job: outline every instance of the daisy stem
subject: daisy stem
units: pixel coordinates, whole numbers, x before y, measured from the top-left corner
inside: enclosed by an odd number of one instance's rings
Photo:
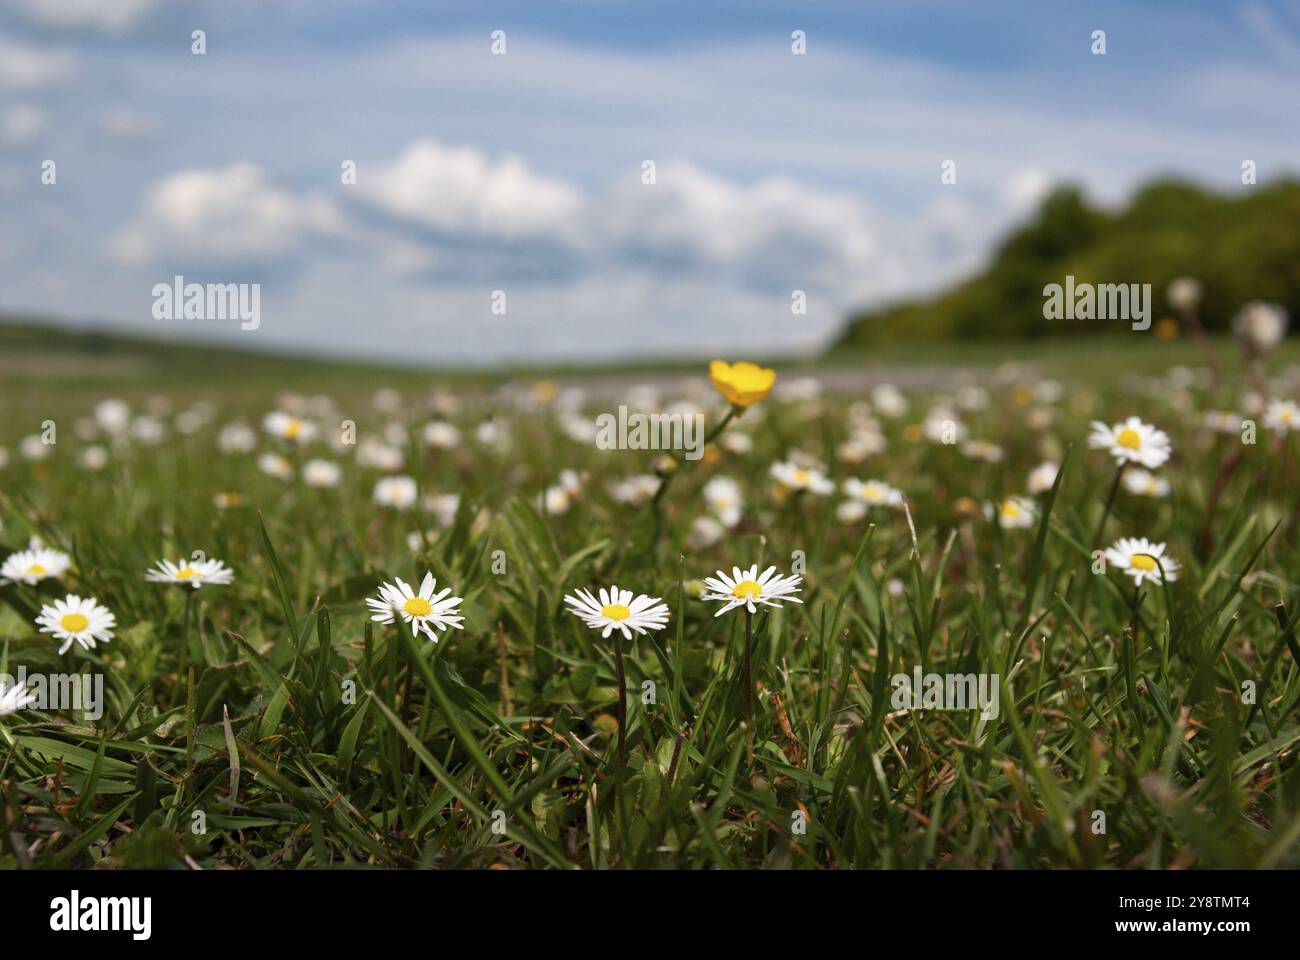
[[[743,684],[745,692],[744,711],[744,719],[747,725],[752,721],[752,709],[753,689],[751,671],[751,656],[753,635],[752,630],[752,622],[753,616],[746,607],[745,616],[745,643],[743,661]]]
[[[1216,390],[1220,382],[1220,373],[1218,359],[1211,340],[1202,322],[1196,309],[1192,309],[1184,316],[1193,339],[1202,354],[1206,364],[1211,374],[1211,384]]]
[[[184,678],[189,660],[189,652],[188,648],[191,613],[194,592],[193,588],[187,586],[182,588],[185,593],[185,601],[181,634],[180,657],[180,667],[178,673],[180,677]]]
[[[1095,550],[1099,546],[1103,534],[1105,525],[1113,508],[1123,473],[1128,462],[1120,462],[1111,485],[1102,515],[1092,538],[1092,545]]]
[[[614,634],[615,660],[618,690],[617,713],[618,737],[618,755],[620,768],[624,767],[626,762],[626,725],[627,719],[626,684],[621,632],[615,629]]]

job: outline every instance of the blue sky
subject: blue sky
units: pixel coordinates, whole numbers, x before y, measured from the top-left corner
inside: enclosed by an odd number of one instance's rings
[[[178,337],[228,338],[247,347],[489,364],[503,359],[619,357],[726,351],[734,355],[816,350],[852,307],[930,292],[978,268],[996,240],[1055,182],[1075,180],[1102,202],[1118,203],[1150,176],[1175,173],[1233,192],[1243,159],[1255,160],[1262,181],[1294,173],[1300,151],[1295,106],[1300,69],[1300,0],[1099,2],[709,3],[564,0],[459,4],[386,0],[0,0],[0,307]],[[262,325],[254,332],[226,322],[153,320],[151,288],[180,272],[188,281],[262,284]],[[207,55],[190,53],[190,30],[207,31]],[[41,161],[57,162],[57,184],[40,184]],[[807,293],[807,315],[791,315],[791,291]],[[791,31],[806,31],[807,54],[791,54]],[[1089,51],[1094,29],[1106,30],[1106,56]],[[506,31],[506,55],[492,56],[491,31]],[[939,182],[944,160],[957,163],[957,184]],[[341,162],[356,162],[357,183],[340,182]],[[506,315],[491,313],[494,290],[506,292]],[[645,160],[656,163],[654,184],[641,180]]]

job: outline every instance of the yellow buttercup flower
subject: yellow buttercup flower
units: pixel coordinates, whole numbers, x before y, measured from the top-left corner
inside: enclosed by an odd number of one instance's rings
[[[710,365],[710,378],[713,385],[732,406],[742,409],[762,400],[771,390],[777,378],[774,370],[743,361],[732,364],[716,359]]]

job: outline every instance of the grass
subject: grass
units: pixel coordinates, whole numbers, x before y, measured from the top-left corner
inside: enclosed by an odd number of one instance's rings
[[[1003,867],[1298,867],[1297,765],[1297,441],[1262,429],[1253,447],[1203,428],[1204,410],[1237,407],[1243,384],[1232,366],[1218,389],[1166,377],[1122,382],[1069,355],[1055,357],[1065,390],[1058,401],[1033,400],[1036,375],[987,376],[989,405],[960,414],[974,436],[1000,443],[1006,456],[993,465],[915,436],[936,390],[909,390],[910,413],[879,420],[889,448],[857,466],[836,458],[860,394],[805,400],[770,396],[724,430],[753,438],[748,454],[715,446],[699,463],[681,463],[661,500],[633,507],[611,498],[606,483],[651,470],[657,453],[598,450],[565,434],[553,396],[481,382],[437,403],[465,435],[459,447],[432,451],[418,439],[431,414],[430,386],[416,377],[286,366],[251,385],[189,375],[151,388],[171,399],[164,442],[80,440],[76,424],[110,391],[144,405],[146,392],[123,384],[29,381],[0,398],[25,412],[2,425],[12,461],[0,475],[0,536],[6,555],[36,534],[75,558],[64,582],[0,586],[0,673],[104,672],[105,710],[98,720],[74,710],[30,710],[0,718],[0,864],[11,867],[176,866],[296,869],[327,866],[860,868]],[[398,420],[411,429],[402,452],[423,493],[459,493],[454,517],[378,509],[369,496],[379,472],[319,443],[288,456],[337,458],[345,469],[338,489],[314,489],[259,473],[254,454],[219,454],[215,432],[235,418],[256,424],[282,388],[337,400],[317,417],[330,433],[349,418],[363,440]],[[1092,550],[1115,470],[1105,453],[1087,450],[1088,420],[1134,413],[1169,432],[1175,450],[1167,499],[1117,494],[1098,542],[1132,534],[1164,542],[1183,568],[1176,582],[1138,591],[1119,569],[1094,575]],[[745,620],[697,599],[700,577],[750,562],[803,571],[803,604],[762,611],[753,621],[753,722],[745,724]],[[384,579],[417,580],[427,569],[462,597],[466,628],[430,641],[369,621],[363,602]],[[778,495],[767,468],[795,447],[829,465],[831,479],[880,477],[906,493],[909,512],[873,510],[869,525],[836,518],[842,496]],[[672,607],[669,627],[616,648],[563,609],[564,593],[612,583],[663,598]],[[895,708],[892,676],[924,672],[996,675],[1000,712]],[[117,614],[111,643],[65,655],[31,623],[41,603],[69,591],[97,597]],[[1029,468],[1046,458],[1065,462],[1032,527],[1006,530],[984,519],[980,504],[1023,491]],[[235,567],[235,583],[187,593],[142,579],[154,561],[198,549]],[[689,541],[709,477],[735,477],[745,496],[743,521],[711,547]],[[14,452],[33,415],[57,422],[52,458],[29,463]],[[567,512],[547,513],[538,500],[565,468],[587,475]],[[508,450],[480,444],[473,429],[488,414],[513,437]],[[397,414],[380,414],[367,395],[394,382],[405,398]],[[1142,354],[1151,372],[1195,358],[1180,346]],[[213,414],[188,434],[177,431],[175,415],[202,399]],[[90,442],[111,450],[107,468],[91,473],[77,459]],[[625,764],[619,763],[619,670],[626,688]],[[219,510],[212,497],[237,491],[242,505]],[[726,408],[705,397],[711,426]],[[1279,385],[1295,396],[1294,370]]]

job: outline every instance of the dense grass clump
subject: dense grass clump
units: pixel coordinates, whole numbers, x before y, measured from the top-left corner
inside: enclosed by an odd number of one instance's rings
[[[274,400],[230,385],[131,401],[127,420],[83,393],[45,393],[58,442],[36,451],[37,422],[7,422],[0,502],[4,557],[38,540],[72,560],[61,577],[0,585],[0,674],[103,673],[103,712],[33,707],[0,718],[0,863],[6,866],[399,867],[1209,867],[1300,866],[1298,642],[1297,434],[1267,427],[1236,379],[1183,368],[1102,386],[1095,370],[1066,370],[1057,382],[1008,368],[894,395],[861,387],[833,392],[794,376],[734,418],[706,381],[664,381],[602,395],[547,383],[325,397],[316,383]],[[654,451],[597,449],[592,419],[618,405],[702,413],[716,436],[698,461]],[[394,578],[417,584],[427,571],[462,600],[463,627],[428,637],[371,621],[364,600]],[[669,604],[668,626],[616,643],[569,614],[564,595],[614,584]],[[1119,477],[1111,455],[1088,447],[1091,420],[1113,424],[1133,414],[1167,433],[1174,452],[1142,493]],[[802,577],[798,603],[727,612],[700,598],[703,577],[753,564]],[[70,593],[98,599],[117,619],[112,641],[65,652],[34,624],[43,606]],[[899,707],[897,678],[982,674],[996,687],[998,710]],[[1142,583],[1098,552],[1124,536],[1164,543],[1178,579]],[[235,579],[194,590],[144,580],[157,560],[195,557],[227,562]],[[902,493],[902,503],[845,508],[845,480],[879,480]],[[260,424],[273,403],[316,431],[308,443],[269,435]],[[415,503],[373,491],[386,473],[413,478]],[[1280,367],[1267,392],[1294,398],[1300,377]],[[770,470],[779,461],[821,482],[780,484]],[[706,485],[722,476],[736,481],[740,502],[725,503]],[[329,485],[314,459],[339,465],[338,485]]]

